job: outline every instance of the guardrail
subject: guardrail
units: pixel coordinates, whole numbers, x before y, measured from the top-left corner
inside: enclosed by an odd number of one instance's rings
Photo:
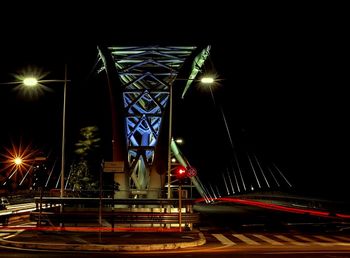
[[[49,225],[56,225],[60,223],[72,223],[76,224],[89,223],[96,223],[97,220],[102,219],[111,222],[112,226],[114,223],[123,224],[175,224],[179,222],[179,213],[177,208],[179,204],[179,199],[136,199],[90,198],[66,197],[43,197],[34,199],[37,209],[31,213],[30,220],[39,222],[39,224],[45,223]],[[193,213],[192,207],[195,199],[182,199],[181,224],[193,224],[199,222],[199,213]],[[167,212],[169,207],[175,208],[175,212]],[[57,206],[63,207],[60,210]],[[122,208],[117,208],[119,204]],[[44,212],[43,207],[47,209]]]
[[[178,213],[171,213],[149,212],[103,212],[102,219],[116,223],[123,224],[173,224],[178,223],[179,216]],[[62,222],[66,223],[70,223],[79,224],[97,222],[98,218],[98,211],[94,212],[77,211],[73,212],[66,211],[61,213],[49,212],[42,212],[36,211],[31,213],[30,218],[32,221],[36,221],[41,223],[45,222],[46,224],[53,225],[57,225]],[[199,223],[199,214],[195,213],[182,213],[182,223],[187,224]]]
[[[101,199],[103,206],[122,205],[126,205],[130,206],[137,205],[157,205],[160,207],[165,207],[169,205],[174,207],[178,207],[179,199],[165,199],[161,198],[155,199],[137,198],[137,199],[128,198],[124,199],[102,198],[97,198],[75,197],[44,197],[40,198],[35,196],[34,200],[38,209],[40,203],[41,203],[47,206],[54,205],[52,204],[69,205],[84,204],[88,206],[91,205],[98,205]],[[195,203],[195,199],[182,199],[181,201],[183,205],[192,205]]]

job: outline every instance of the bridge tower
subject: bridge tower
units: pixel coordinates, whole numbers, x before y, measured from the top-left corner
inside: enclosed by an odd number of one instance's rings
[[[185,62],[195,57],[197,47],[191,46],[168,46],[164,47],[156,46],[139,47],[113,46],[99,46],[99,53],[102,63],[101,71],[105,69],[109,86],[111,102],[113,161],[124,163],[124,171],[114,174],[114,180],[120,184],[120,191],[116,193],[116,198],[142,197],[153,198],[166,197],[161,193],[166,181],[169,145],[168,137],[169,133],[169,102],[172,86]]]

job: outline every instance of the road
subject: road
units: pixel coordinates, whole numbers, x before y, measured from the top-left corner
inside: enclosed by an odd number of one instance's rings
[[[299,251],[284,249],[283,251],[277,250],[241,250],[232,248],[223,250],[209,250],[207,249],[191,250],[184,251],[180,250],[168,252],[139,252],[138,254],[128,253],[90,253],[54,252],[56,253],[48,252],[28,251],[4,249],[0,247],[0,257],[13,258],[63,258],[61,257],[70,258],[76,258],[80,257],[84,258],[93,257],[105,258],[114,257],[155,257],[203,257],[203,258],[210,257],[218,257],[222,258],[231,257],[245,258],[250,257],[257,257],[261,258],[270,257],[274,257],[305,258],[339,258],[350,257],[350,250],[334,250],[330,249],[326,250],[321,250],[307,249]]]
[[[118,253],[117,257],[164,257],[165,252],[167,257],[218,257],[232,257],[233,254],[236,257],[278,257],[282,256],[295,257],[323,257],[350,257],[350,235],[341,231],[324,232],[323,227],[318,227],[315,223],[315,227],[320,229],[317,231],[309,231],[310,228],[300,225],[300,229],[294,226],[288,231],[279,232],[279,230],[266,232],[256,225],[251,225],[245,230],[223,230],[203,228],[202,232],[207,241],[205,245],[192,248],[187,248],[170,251],[141,252],[135,253]],[[80,251],[78,253],[70,252],[35,251],[25,250],[0,248],[0,257],[65,257],[116,257],[116,253],[84,253]],[[0,229],[0,237],[9,239],[14,235],[18,233],[15,228],[7,229]]]
[[[317,218],[305,215],[297,217],[283,214],[267,212],[257,216],[254,209],[255,216],[251,217],[247,220],[237,220],[229,223],[228,219],[236,220],[232,213],[210,215],[205,218],[209,221],[199,227],[206,240],[206,244],[195,248],[187,248],[170,251],[145,252],[131,253],[89,253],[59,252],[0,248],[0,257],[8,258],[55,257],[160,257],[233,257],[266,257],[279,257],[283,256],[292,257],[304,257],[333,258],[350,257],[350,224],[326,218]],[[11,239],[11,237],[20,232],[16,227],[0,228],[0,237],[6,239]],[[20,223],[15,224],[21,228],[34,225],[24,221]]]

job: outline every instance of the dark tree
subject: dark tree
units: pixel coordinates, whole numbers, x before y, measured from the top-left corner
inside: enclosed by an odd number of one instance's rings
[[[98,182],[98,178],[101,161],[101,150],[100,146],[101,138],[98,137],[98,127],[94,126],[88,126],[80,129],[80,138],[76,144],[75,155],[76,153],[76,159],[71,166],[68,180],[68,184],[72,190],[80,193],[80,195],[90,195],[97,192],[99,184]]]

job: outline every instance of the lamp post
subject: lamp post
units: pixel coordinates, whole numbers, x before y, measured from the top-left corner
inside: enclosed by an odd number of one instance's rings
[[[172,81],[169,85],[169,125],[168,146],[168,168],[167,166],[168,171],[167,176],[167,186],[168,184],[167,191],[167,198],[170,199],[171,197],[171,150],[172,130],[172,126],[173,106],[173,91],[172,86],[173,88],[173,83]],[[189,79],[176,79],[174,80],[193,81],[197,81],[203,84],[206,84],[210,86],[211,84],[215,83],[216,79],[211,76],[208,75],[204,76],[199,80]]]
[[[168,157],[167,186],[168,184],[167,191],[167,198],[170,199],[171,197],[171,161],[172,163],[171,157],[171,153],[172,131],[172,127],[173,105],[173,91],[172,86],[173,88],[173,83],[172,81],[169,85],[169,125],[168,146]],[[182,195],[181,180],[179,180],[179,211],[179,230],[181,233],[182,227],[181,229],[182,221]],[[205,76],[200,79],[201,80],[185,79],[185,81],[198,81],[204,84],[210,85],[214,83],[215,79],[209,76]],[[169,205],[169,212],[171,212],[170,207]],[[182,79],[174,79],[177,80],[184,80]],[[178,177],[178,174],[175,175]]]
[[[66,103],[67,87],[67,83],[71,81],[67,79],[67,65],[65,65],[65,71],[64,80],[38,80],[37,78],[33,77],[27,77],[23,79],[23,85],[29,87],[35,87],[42,83],[58,82],[62,82],[64,83],[63,94],[63,103],[62,122],[62,132],[61,153],[61,162],[60,183],[60,198],[63,198],[64,194],[64,178],[65,156],[65,144],[66,112]],[[62,203],[61,202],[61,212],[63,208]]]
[[[170,199],[171,197],[171,186],[170,188],[171,182],[171,148],[172,130],[172,90],[172,83],[170,83],[169,86],[169,126],[168,145],[168,168],[167,179],[168,183],[167,194],[167,198]]]
[[[65,127],[66,117],[66,105],[67,85],[67,65],[65,65],[65,71],[63,95],[63,106],[62,125],[62,135],[61,154],[61,173],[60,196],[61,200],[64,195],[64,177],[65,157],[65,131],[66,125]],[[61,203],[61,211],[63,208],[63,203]]]

